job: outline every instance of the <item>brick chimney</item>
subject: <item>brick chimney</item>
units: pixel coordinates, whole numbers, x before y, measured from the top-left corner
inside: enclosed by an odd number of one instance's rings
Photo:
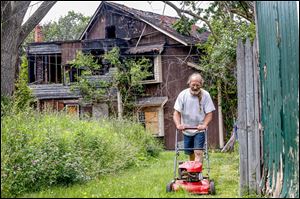
[[[42,32],[42,27],[39,25],[38,24],[35,28],[35,42],[42,42],[43,38],[41,37],[43,37]]]

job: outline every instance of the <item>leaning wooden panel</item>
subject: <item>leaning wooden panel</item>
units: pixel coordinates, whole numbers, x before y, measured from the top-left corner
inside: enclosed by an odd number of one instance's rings
[[[261,140],[259,126],[260,118],[260,114],[259,109],[260,111],[259,96],[259,70],[258,55],[257,42],[258,42],[257,38],[256,38],[253,43],[253,70],[254,76],[253,74],[254,98],[254,126],[255,144],[254,148],[255,146],[256,162],[255,166],[256,170],[256,176],[257,194],[261,194],[260,184],[261,176],[261,157],[262,159],[261,150]]]
[[[246,118],[247,118],[246,126],[248,138],[248,161],[249,183],[249,190],[250,194],[255,194],[257,189],[256,180],[256,156],[254,126],[254,90],[253,79],[254,72],[253,74],[252,53],[252,48],[249,37],[247,38],[245,46],[245,64],[246,92],[246,114],[247,114]]]
[[[237,124],[238,130],[237,130],[239,142],[240,163],[239,167],[240,175],[240,195],[243,195],[248,194],[248,187],[249,183],[248,178],[249,178],[248,173],[248,147],[246,127],[246,112],[245,85],[245,51],[244,46],[241,40],[238,41],[237,52],[237,81],[238,89],[237,87],[238,99],[238,117]]]

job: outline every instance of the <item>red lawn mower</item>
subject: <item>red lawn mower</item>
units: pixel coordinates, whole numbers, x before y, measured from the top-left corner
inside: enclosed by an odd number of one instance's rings
[[[167,185],[166,190],[168,192],[177,191],[182,189],[194,194],[210,194],[215,195],[215,190],[214,181],[209,179],[209,173],[210,169],[209,164],[208,148],[207,141],[207,129],[205,132],[205,141],[204,148],[178,148],[178,130],[176,130],[175,145],[175,149],[174,172],[174,179]],[[204,150],[205,160],[207,163],[207,176],[203,176],[202,171],[202,164],[198,161],[184,161],[186,162],[181,161],[179,162],[178,171],[178,177],[176,176],[177,164],[177,156],[179,156],[179,151],[183,151],[186,150]],[[196,128],[185,128],[188,129],[198,129]]]

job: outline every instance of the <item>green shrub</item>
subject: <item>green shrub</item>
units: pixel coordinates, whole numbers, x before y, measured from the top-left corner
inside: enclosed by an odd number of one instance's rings
[[[25,56],[22,56],[21,60],[22,60],[19,76],[16,82],[15,83],[15,90],[12,96],[9,96],[1,95],[1,118],[4,116],[13,115],[17,113],[18,112],[25,112],[30,109],[31,109],[30,105],[35,101],[34,97],[28,85],[28,62]]]
[[[87,181],[108,173],[113,173],[119,170],[134,166],[142,165],[149,157],[157,155],[162,150],[162,146],[158,144],[151,134],[147,133],[141,125],[125,120],[119,121],[111,119],[110,121],[84,121],[59,113],[55,113],[39,114],[28,111],[27,113],[20,113],[1,118],[1,129],[2,133],[1,146],[1,195],[5,197],[15,197],[25,192],[36,191],[46,188],[53,185],[68,185],[74,183],[79,183]]]
[[[12,97],[7,96],[3,95],[1,95],[1,119],[2,117],[3,116],[8,115],[13,109],[13,102]]]
[[[28,62],[26,56],[22,56],[21,59],[22,62],[21,65],[19,76],[15,84],[16,88],[13,95],[14,103],[14,109],[17,111],[23,111],[29,108],[31,103],[33,102],[34,98],[30,89],[28,85]]]

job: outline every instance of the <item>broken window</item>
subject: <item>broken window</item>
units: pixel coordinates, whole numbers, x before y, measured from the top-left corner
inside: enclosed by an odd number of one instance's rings
[[[146,56],[146,55],[142,57],[149,59],[151,65],[148,69],[148,72],[150,72],[150,75],[140,83],[144,84],[157,83],[163,82],[162,81],[162,77],[161,60],[161,55]],[[136,60],[140,59],[140,56],[138,56],[136,57],[132,58]]]
[[[106,38],[116,38],[115,26],[109,26],[107,27],[106,28]]]
[[[50,54],[46,55],[30,55],[28,61],[29,59],[29,83],[38,82],[42,82],[47,84],[50,83],[62,83],[61,61],[61,54]]]
[[[138,112],[138,119],[141,124],[145,127],[146,127],[145,124],[145,112],[141,111],[142,112]]]
[[[69,66],[71,65],[66,65],[65,68],[66,73],[65,76],[66,74],[66,79],[69,79],[64,83],[77,82],[78,82],[78,77],[80,77],[84,69],[79,68],[81,69],[79,69],[75,67]]]
[[[161,59],[161,55],[156,55],[158,56],[150,57],[145,57],[151,60],[152,65],[149,69],[149,73],[150,71],[152,75],[147,77],[142,83],[145,84],[153,83],[157,83],[162,82],[162,74]]]
[[[71,115],[78,116],[79,116],[79,105],[77,104],[66,104],[66,112]]]
[[[154,62],[154,58],[152,57],[145,57],[150,60],[151,65],[152,66],[148,68],[148,72],[152,75],[150,75],[144,80],[154,80],[155,78],[155,74],[154,76],[155,72],[154,68],[155,68]]]

